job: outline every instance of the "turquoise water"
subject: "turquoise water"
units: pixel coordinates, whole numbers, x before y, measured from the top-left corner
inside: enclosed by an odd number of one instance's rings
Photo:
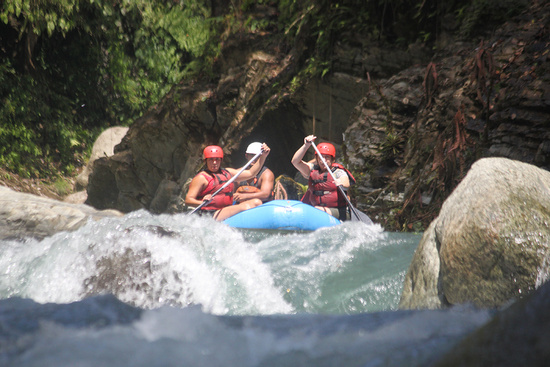
[[[487,312],[466,309],[451,311],[396,311],[405,275],[421,235],[384,232],[380,226],[352,222],[307,233],[289,233],[237,230],[207,218],[185,215],[154,215],[141,211],[124,216],[90,223],[75,232],[58,234],[44,240],[6,241],[0,243],[0,350],[0,365],[35,366],[55,365],[104,366],[212,366],[301,365],[306,366],[353,365],[421,365],[432,358],[435,344],[440,354],[465,333],[487,320]]]

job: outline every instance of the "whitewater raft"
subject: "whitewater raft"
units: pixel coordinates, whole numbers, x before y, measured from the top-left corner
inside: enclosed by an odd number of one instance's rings
[[[251,209],[244,211],[226,219],[223,222],[234,228],[251,229],[292,230],[313,231],[320,228],[334,226],[343,223],[338,219],[321,210],[317,209],[310,205],[294,200],[274,200]]]

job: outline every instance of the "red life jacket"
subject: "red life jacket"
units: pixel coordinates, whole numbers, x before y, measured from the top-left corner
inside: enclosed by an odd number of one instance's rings
[[[212,194],[222,187],[225,183],[231,179],[232,175],[224,168],[220,168],[220,172],[214,173],[207,170],[200,172],[208,181],[208,184],[204,190],[198,194],[198,200],[201,200],[205,195]],[[228,185],[215,196],[213,198],[211,202],[201,208],[203,210],[217,210],[233,204],[233,193],[235,184],[233,183]]]
[[[331,175],[326,171],[322,173],[320,171],[319,166],[315,165],[311,171],[309,176],[308,189],[302,200],[304,202],[314,206],[333,207],[345,207],[347,202],[334,182]],[[345,167],[338,163],[333,163],[330,170],[343,169],[347,174],[350,181],[350,185],[355,183],[355,180],[353,176]]]

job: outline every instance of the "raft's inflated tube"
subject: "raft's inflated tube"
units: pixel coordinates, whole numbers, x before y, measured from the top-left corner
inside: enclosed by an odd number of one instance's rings
[[[321,210],[317,209],[310,205],[294,200],[274,200],[251,209],[239,213],[223,221],[231,227],[247,229],[264,229],[287,230],[297,230],[312,231],[322,227],[328,227],[341,224],[340,220]]]

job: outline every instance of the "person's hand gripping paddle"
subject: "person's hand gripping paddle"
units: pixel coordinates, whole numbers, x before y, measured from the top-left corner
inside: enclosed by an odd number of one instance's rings
[[[347,202],[349,209],[350,207],[351,221],[360,221],[366,224],[373,224],[372,220],[365,214],[361,212],[352,205],[345,192],[341,184],[338,188],[343,196]],[[313,141],[311,141],[311,144],[315,150],[318,156],[322,162],[334,181],[336,182],[336,179],[331,169]]]

